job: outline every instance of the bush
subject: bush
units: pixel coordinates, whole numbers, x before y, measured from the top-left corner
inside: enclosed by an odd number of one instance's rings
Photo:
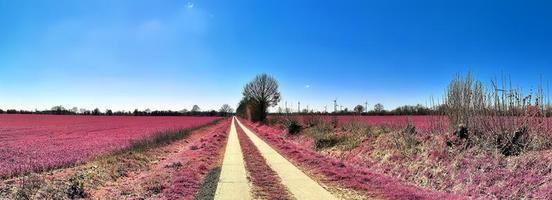
[[[69,198],[74,199],[79,198],[83,198],[87,197],[87,193],[85,191],[84,186],[84,182],[85,178],[84,174],[79,173],[72,177],[69,181],[70,184],[67,190],[67,194]]]
[[[43,179],[37,175],[33,174],[23,180],[20,186],[15,195],[16,195],[16,199],[25,199],[23,200],[30,199],[35,199],[35,195],[45,183],[44,179]]]
[[[404,129],[396,133],[393,138],[393,142],[394,142],[396,148],[401,151],[408,154],[413,153],[415,153],[416,149],[416,147],[419,143],[416,137],[417,134],[416,129],[412,124],[408,124],[408,126]]]
[[[143,187],[148,191],[154,194],[158,194],[162,192],[165,188],[164,184],[167,179],[168,181],[168,175],[164,174],[154,174],[151,176],[146,178],[146,179],[143,183]]]
[[[552,141],[550,125],[546,113],[548,106],[543,100],[547,98],[540,87],[536,92],[525,93],[519,88],[506,87],[508,80],[503,81],[503,85],[493,81],[493,88],[485,87],[482,82],[474,79],[469,73],[465,78],[459,76],[450,82],[445,98],[444,107],[444,113],[448,116],[450,125],[455,135],[462,140],[466,149],[473,147],[493,151],[497,150],[504,155],[509,156],[518,155],[524,151],[552,150]]]
[[[329,148],[336,146],[342,142],[343,140],[343,138],[335,136],[327,136],[329,137],[316,138],[315,141],[315,148],[318,150]]]
[[[455,132],[455,135],[460,138],[463,139],[468,139],[468,131],[467,127],[463,124],[459,124]]]
[[[528,129],[526,127],[522,127],[515,131],[511,138],[507,136],[510,134],[503,134],[498,138],[497,143],[498,148],[503,155],[508,156],[516,156],[521,154],[527,145],[529,141]]]
[[[296,135],[297,134],[302,130],[302,126],[300,125],[298,121],[294,120],[291,120],[287,126],[288,132],[288,134],[292,135]]]

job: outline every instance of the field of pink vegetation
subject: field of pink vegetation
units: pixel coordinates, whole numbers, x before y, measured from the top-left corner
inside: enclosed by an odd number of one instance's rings
[[[0,115],[0,166],[0,178],[29,172],[40,171],[70,165],[88,160],[96,156],[122,149],[129,147],[133,141],[148,139],[156,134],[201,126],[220,118],[216,117],[143,117],[121,116],[65,116],[43,115]]]
[[[361,116],[350,115],[346,116],[336,116],[338,126],[341,126],[351,122],[357,122],[374,126],[384,126],[393,129],[401,129],[406,127],[409,123],[415,126],[417,130],[424,132],[429,131],[446,131],[449,122],[447,116]],[[313,116],[304,115],[300,116],[294,116],[302,123],[304,123],[310,119],[314,118],[322,120],[326,122],[331,122],[334,116],[315,115]],[[278,116],[270,116],[270,118],[278,118]],[[280,116],[280,118],[284,118],[286,116]]]
[[[505,156],[492,147],[483,148],[475,145],[469,148],[462,146],[449,146],[446,142],[455,137],[448,128],[448,119],[443,116],[337,116],[338,127],[344,127],[350,122],[389,127],[391,132],[366,138],[352,150],[345,150],[333,149],[317,152],[323,155],[332,157],[355,166],[363,167],[373,172],[384,174],[414,185],[431,190],[464,195],[471,198],[492,199],[552,199],[552,150],[548,149],[543,150],[527,151],[518,156]],[[409,123],[413,124],[417,130],[415,153],[406,154],[397,149],[395,141],[397,135],[392,133],[405,128]],[[286,137],[287,130],[282,126],[266,132],[292,142],[297,145],[313,149],[314,140],[303,137]],[[299,116],[298,120],[304,123],[311,119],[307,116]],[[323,116],[322,120],[328,122],[335,119],[330,116]],[[546,122],[552,125],[552,117]]]

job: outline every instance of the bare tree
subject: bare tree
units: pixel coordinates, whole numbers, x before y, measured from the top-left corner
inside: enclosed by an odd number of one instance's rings
[[[278,83],[274,77],[265,74],[258,75],[250,82],[245,86],[242,94],[247,101],[253,103],[254,112],[252,120],[255,121],[264,121],[267,115],[267,111],[269,107],[275,106],[279,103],[280,99],[280,95]]]
[[[361,105],[358,105],[354,107],[354,112],[358,113],[356,114],[362,114],[360,113],[364,112],[365,108]]]
[[[379,113],[380,113],[384,112],[384,108],[383,104],[379,103],[378,103],[374,105],[374,112]]]
[[[229,113],[233,113],[234,109],[229,105],[228,104],[224,104],[224,106],[223,104],[219,111],[220,112],[224,114],[226,117]]]

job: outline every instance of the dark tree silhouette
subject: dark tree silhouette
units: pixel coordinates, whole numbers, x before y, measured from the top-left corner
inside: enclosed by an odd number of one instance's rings
[[[59,105],[61,106],[56,106],[52,107],[51,112],[52,110],[53,114],[60,115],[64,114],[66,110],[63,106]]]
[[[374,105],[374,112],[377,113],[381,114],[384,113],[385,110],[383,104],[379,103],[378,103]]]
[[[200,108],[198,105],[194,105],[192,108],[191,112],[198,113],[196,112],[200,112],[201,109]]]
[[[99,109],[97,108],[96,108],[92,111],[92,115],[100,115],[101,113]]]
[[[226,116],[230,113],[233,113],[234,110],[232,110],[234,109],[229,106],[231,105],[226,104],[222,105],[222,106],[219,111],[220,113]]]
[[[364,112],[365,109],[364,106],[360,105],[358,105],[354,107],[354,112],[358,114],[362,114],[360,113]]]

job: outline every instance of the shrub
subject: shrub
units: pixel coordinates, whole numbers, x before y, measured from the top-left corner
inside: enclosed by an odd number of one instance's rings
[[[514,134],[510,137],[509,138],[509,134],[503,134],[498,138],[497,142],[497,146],[501,153],[506,156],[516,156],[521,154],[526,147],[529,141],[528,129],[525,127],[523,127],[514,132]]]
[[[30,199],[35,199],[34,195],[36,194],[45,183],[44,179],[43,179],[37,175],[33,174],[23,180],[15,195],[16,200],[17,199],[21,199],[25,200]]]
[[[315,141],[315,147],[317,150],[321,150],[326,148],[330,148],[336,146],[342,142],[343,140],[343,138],[342,137],[332,136],[327,136],[329,137],[316,138]]]
[[[458,77],[449,84],[445,98],[444,107],[444,113],[448,116],[451,128],[455,129],[454,133],[459,138],[466,140],[465,144],[465,148],[474,147],[493,151],[497,149],[504,155],[510,156],[517,155],[526,150],[548,150],[552,149],[552,135],[550,135],[550,126],[546,114],[546,109],[550,106],[544,104],[545,97],[541,87],[534,93],[523,93],[521,89],[505,86],[513,84],[498,84],[493,80],[493,88],[485,87],[481,81],[474,80],[469,73],[466,77]]]
[[[67,189],[67,194],[69,198],[74,199],[79,198],[83,198],[87,197],[87,194],[84,187],[85,175],[81,173],[77,173],[77,174],[70,178],[69,182],[69,186]]]
[[[417,134],[416,129],[412,124],[408,124],[408,126],[404,129],[400,131],[396,132],[396,133],[393,137],[393,142],[396,148],[401,151],[407,154],[415,153],[416,149],[416,147],[419,143],[416,137]]]
[[[168,168],[179,169],[184,166],[183,165],[179,160],[178,162],[174,162],[170,164],[166,165],[165,164],[165,168]]]
[[[468,139],[468,128],[463,124],[459,124],[457,127],[456,132],[455,130],[455,135],[459,138],[464,139]]]
[[[165,174],[158,174],[156,173],[146,179],[143,183],[143,187],[148,191],[154,194],[158,194],[162,192],[165,188],[164,184],[166,180],[168,180],[169,177]]]
[[[11,188],[2,186],[0,186],[0,196],[4,197],[9,195],[9,193],[10,195],[12,191]]]
[[[66,193],[67,185],[62,181],[55,181],[52,183],[46,183],[48,184],[42,186],[42,188],[38,193],[36,197],[36,199],[60,200],[66,199],[69,197]]]
[[[297,134],[302,130],[302,126],[300,125],[298,121],[294,120],[291,120],[287,126],[288,132],[288,134],[292,135],[296,135]]]

